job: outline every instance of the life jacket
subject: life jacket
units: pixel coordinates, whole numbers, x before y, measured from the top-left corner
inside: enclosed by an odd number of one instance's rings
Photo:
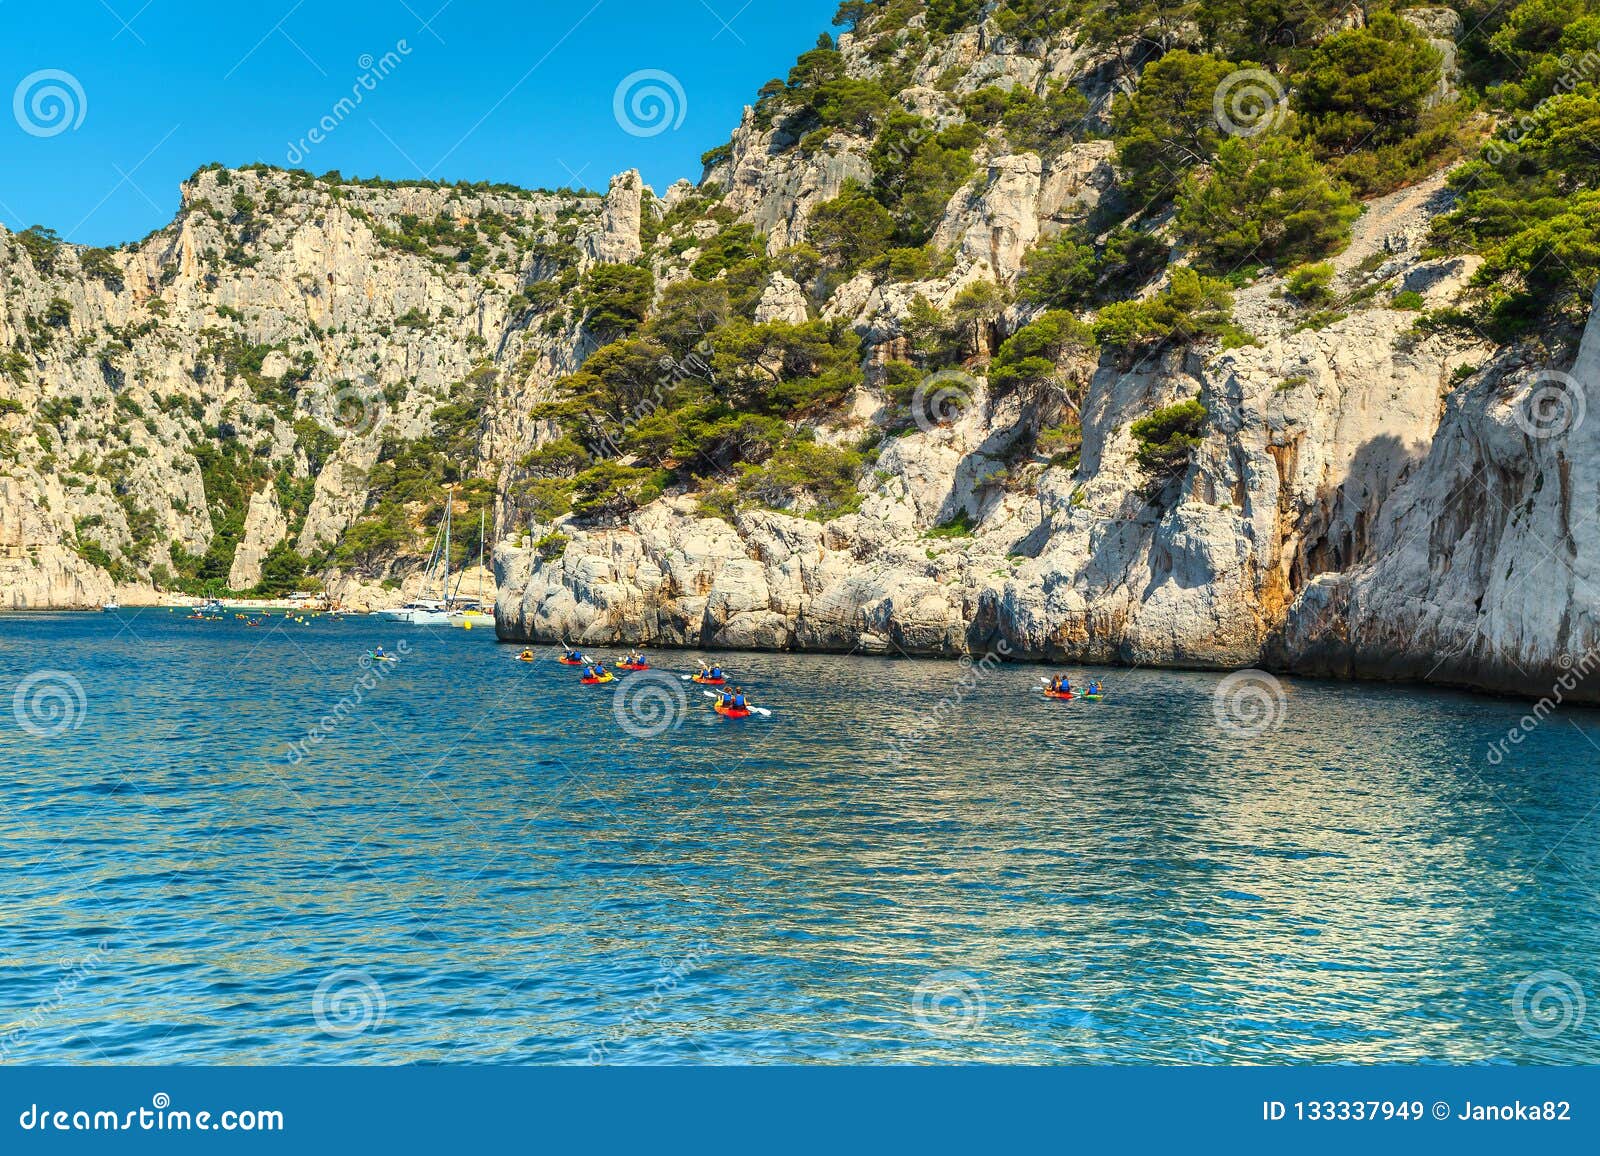
[[[735,695],[733,701],[733,707],[741,709],[746,706],[745,697],[742,695]]]

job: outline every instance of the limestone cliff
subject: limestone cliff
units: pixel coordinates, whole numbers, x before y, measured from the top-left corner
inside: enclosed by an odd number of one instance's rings
[[[1228,134],[1222,89],[1242,74],[1272,112],[1318,42],[1363,27],[1358,9],[1287,30],[1269,71],[1242,67],[1183,111],[1198,124],[1168,188],[1151,196],[1129,173],[1127,99],[1164,58],[1226,73],[1226,13],[1141,38],[1033,1],[855,4],[854,28],[801,57],[788,81],[769,84],[701,176],[657,194],[632,171],[613,178],[606,195],[337,180],[262,168],[197,172],[170,227],[110,253],[0,230],[0,606],[94,605],[118,588],[264,588],[303,577],[362,607],[416,593],[432,527],[454,492],[458,527],[492,518],[501,639],[962,655],[1004,644],[1013,657],[1428,679],[1539,693],[1597,644],[1590,573],[1600,559],[1595,429],[1582,418],[1600,380],[1600,331],[1577,337],[1553,322],[1531,340],[1460,324],[1487,258],[1436,240],[1458,197],[1445,175],[1484,127],[1458,111],[1460,18],[1445,7],[1403,13],[1432,54],[1413,98],[1438,155],[1389,183],[1329,145],[1327,171],[1378,184],[1313,259],[1233,261],[1209,292],[1228,296],[1225,321],[1136,341],[1105,322],[1120,304],[1167,302],[1204,259],[1172,189],[1202,187]],[[1154,454],[1140,422],[1192,399],[1204,417],[1176,456]],[[1054,250],[1078,296],[1047,302],[1028,276],[1064,237],[1080,245]],[[1058,337],[1026,358],[1013,346],[1043,325]]]

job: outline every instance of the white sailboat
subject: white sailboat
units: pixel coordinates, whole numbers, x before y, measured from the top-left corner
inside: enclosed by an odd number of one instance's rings
[[[389,620],[403,622],[413,625],[448,625],[451,621],[451,605],[449,585],[450,551],[454,490],[452,486],[447,500],[444,518],[436,535],[425,578],[430,584],[437,574],[439,599],[414,599],[400,607],[376,611],[375,616]]]

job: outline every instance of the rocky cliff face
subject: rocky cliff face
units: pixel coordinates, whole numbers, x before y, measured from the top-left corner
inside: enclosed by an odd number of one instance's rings
[[[1600,380],[1600,332],[1554,357],[1452,328],[1418,325],[1419,310],[1455,307],[1482,261],[1429,249],[1429,229],[1453,204],[1442,170],[1368,202],[1326,275],[1338,310],[1309,308],[1278,269],[1252,269],[1234,283],[1232,320],[1244,337],[1062,355],[1046,385],[996,385],[991,362],[1002,342],[1044,312],[1016,291],[1032,252],[1065,231],[1105,238],[1124,225],[1170,256],[1131,276],[1124,297],[1150,301],[1188,261],[1166,212],[1139,215],[1106,135],[1109,98],[1136,84],[1141,52],[1096,44],[1076,26],[1010,32],[993,4],[956,31],[932,31],[918,4],[898,3],[838,41],[836,95],[865,101],[854,83],[884,81],[891,106],[821,124],[772,99],[750,109],[696,186],[681,181],[659,197],[632,172],[615,177],[605,197],[472,188],[340,183],[266,169],[197,173],[172,227],[108,254],[0,232],[0,397],[0,605],[83,605],[174,580],[243,589],[280,579],[290,553],[354,606],[412,594],[446,487],[458,488],[458,526],[480,505],[493,511],[500,638],[959,656],[1001,646],[1012,657],[1417,678],[1539,694],[1597,644],[1589,575],[1600,555],[1593,427],[1582,418]],[[623,429],[650,419],[680,376],[705,375],[711,407],[741,370],[777,374],[775,355],[741,331],[744,366],[717,352],[703,298],[671,297],[678,288],[722,282],[747,325],[781,334],[816,323],[860,338],[862,371],[846,395],[784,416],[819,447],[871,447],[843,513],[822,519],[813,500],[751,488],[761,457],[685,467],[682,429],[660,433],[655,451],[572,443],[621,383],[652,398],[624,413]],[[856,188],[896,206],[895,230],[921,241],[834,273],[820,221]],[[1153,411],[1194,398],[1206,413],[1185,466],[1152,475],[1134,425]],[[918,387],[949,403],[908,421],[903,370],[919,356],[927,311],[959,321],[959,350]],[[584,467],[601,480],[649,475],[632,504],[580,491],[565,515],[542,511],[540,494]],[[1455,99],[1457,15],[1443,8],[1406,12],[1444,59],[1428,108]],[[932,138],[967,150],[962,175],[908,223],[915,188],[884,196],[903,168],[928,185],[954,163],[919,150]],[[695,352],[666,357],[634,315],[698,301],[673,321]],[[647,269],[643,303],[627,299]]]
[[[542,561],[533,551],[502,549],[501,631],[507,638],[959,655],[1003,643],[1018,657],[1233,668],[1269,660],[1281,666],[1330,668],[1336,613],[1315,614],[1345,580],[1384,584],[1378,557],[1391,541],[1412,537],[1447,552],[1430,564],[1449,573],[1457,536],[1394,522],[1417,489],[1439,489],[1436,436],[1459,421],[1454,407],[1478,392],[1507,396],[1504,381],[1528,372],[1497,360],[1487,344],[1413,336],[1414,312],[1374,306],[1321,329],[1296,329],[1268,280],[1240,301],[1259,343],[1206,358],[1180,352],[1131,368],[1108,356],[1092,375],[1082,406],[1082,459],[1074,469],[1008,458],[1009,443],[1026,421],[1021,398],[992,403],[975,378],[971,403],[956,421],[897,436],[883,453],[862,511],[824,524],[766,511],[743,512],[730,521],[700,517],[692,500],[659,503],[617,528],[576,532],[561,557]],[[1458,261],[1422,261],[1414,248],[1440,190],[1437,180],[1368,207],[1389,228],[1364,231],[1338,261],[1342,276],[1425,286],[1439,300],[1452,298],[1470,267]],[[1211,417],[1190,471],[1154,496],[1136,462],[1130,423],[1144,412],[1186,397],[1200,397]],[[1346,670],[1409,672],[1385,635],[1369,644],[1391,664],[1343,660]],[[929,530],[963,512],[978,524],[970,538],[930,537]],[[1394,588],[1410,603],[1426,588],[1410,575]],[[1488,360],[1463,388],[1451,384],[1457,368]],[[1487,572],[1481,564],[1451,582],[1470,586]],[[1409,637],[1414,624],[1391,617],[1391,630]]]
[[[391,551],[355,566],[335,550],[373,502],[372,475],[381,455],[429,434],[434,412],[476,386],[465,470],[489,476],[536,441],[538,431],[521,417],[551,378],[580,362],[587,340],[567,310],[531,308],[522,290],[563,273],[638,254],[641,186],[636,173],[623,175],[607,199],[482,188],[339,184],[281,171],[211,169],[187,182],[178,220],[137,245],[111,252],[58,244],[46,234],[0,234],[0,347],[8,351],[0,381],[0,566],[0,607],[96,605],[119,585],[133,599],[187,571],[244,591],[262,581],[262,561],[277,547],[314,559],[336,593],[358,603],[390,599],[378,582],[410,581],[418,560],[413,542],[396,540]]]
[[[1244,348],[1172,350],[1138,364],[1106,353],[1080,397],[1081,453],[1070,463],[1014,452],[1020,432],[1043,424],[1030,397],[991,397],[981,374],[960,380],[968,405],[954,420],[896,433],[878,456],[860,511],[823,523],[762,509],[708,518],[691,498],[664,499],[615,527],[567,527],[572,540],[556,557],[509,547],[496,555],[504,583],[499,625],[503,638],[958,656],[1004,645],[1008,655],[1040,659],[1231,668],[1258,664],[1310,673],[1427,679],[1520,693],[1543,693],[1600,641],[1589,607],[1600,510],[1582,412],[1600,382],[1600,333],[1593,324],[1575,365],[1545,365],[1484,339],[1419,331],[1415,309],[1454,306],[1479,261],[1424,257],[1428,228],[1451,204],[1442,174],[1365,205],[1349,246],[1334,258],[1334,292],[1361,303],[1330,324],[1310,325],[1271,272],[1237,294],[1234,316],[1255,340]],[[835,290],[822,312],[851,322],[873,350],[893,356],[915,296],[946,308],[974,282],[1013,283],[1033,245],[1115,202],[1116,174],[1111,143],[1090,139],[1041,154],[996,151],[948,202],[933,243],[954,259],[939,279],[907,285],[864,274]],[[732,189],[729,202],[779,249],[805,241],[810,213],[852,180],[874,180],[863,144],[836,136],[809,154],[750,114],[708,175]],[[940,124],[955,97],[997,80],[1042,93],[1063,77],[1092,93],[1105,71],[1070,33],[1027,47],[977,31],[953,37],[925,58],[898,99]],[[1157,406],[1198,397],[1209,417],[1187,472],[1155,490],[1138,462],[1132,422]],[[1433,8],[1407,14],[1445,58],[1433,104],[1454,98],[1456,13]],[[887,416],[887,397],[869,389],[822,436],[845,439]],[[971,533],[940,532],[959,517]]]

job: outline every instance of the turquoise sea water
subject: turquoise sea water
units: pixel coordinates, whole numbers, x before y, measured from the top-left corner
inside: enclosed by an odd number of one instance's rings
[[[532,665],[478,631],[418,628],[366,619],[259,627],[149,612],[0,616],[0,1059],[13,1063],[1471,1062],[1600,1063],[1600,714],[1563,712],[1537,725],[1497,764],[1485,752],[1526,714],[1526,704],[1431,690],[1296,681],[1231,688],[1219,717],[1217,675],[1107,670],[1107,702],[1047,702],[1032,691],[1041,669],[825,656],[721,655],[772,719],[729,722],[681,681],[585,688],[544,649]],[[403,660],[376,669],[360,661],[369,648],[405,646]],[[691,654],[655,655],[674,672],[693,666]]]

